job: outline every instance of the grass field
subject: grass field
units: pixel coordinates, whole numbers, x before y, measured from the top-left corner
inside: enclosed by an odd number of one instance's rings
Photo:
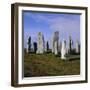
[[[47,54],[43,54],[41,55],[33,54],[25,54],[24,57],[24,77],[33,77],[38,76],[36,77],[41,76],[53,76],[68,75],[76,75],[80,74],[80,57],[79,55],[69,56],[68,55],[67,60],[62,60],[61,61],[60,56],[56,56],[51,53]]]

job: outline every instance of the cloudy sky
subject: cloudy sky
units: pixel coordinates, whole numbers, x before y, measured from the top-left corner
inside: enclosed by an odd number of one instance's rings
[[[37,41],[37,36],[38,32],[42,32],[44,36],[45,41],[49,41],[49,45],[51,43],[51,39],[52,39],[53,32],[58,31],[59,31],[59,41],[63,42],[62,41],[63,39],[67,41],[68,44],[68,38],[70,34],[75,44],[76,40],[79,40],[80,42],[80,15],[76,14],[72,14],[60,13],[54,13],[38,12],[27,11],[23,12],[23,13],[23,17],[24,33],[24,47],[26,47],[26,43],[29,36],[31,36],[32,42],[32,43],[36,41]]]

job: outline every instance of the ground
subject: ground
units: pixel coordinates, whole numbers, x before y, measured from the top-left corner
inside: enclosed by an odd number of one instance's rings
[[[79,75],[80,73],[80,56],[78,55],[71,55],[67,56],[67,59],[65,60],[60,59],[60,56],[55,56],[54,54],[50,53],[46,54],[39,55],[35,54],[25,54],[24,57],[24,77],[33,77],[38,76],[36,77],[41,76],[53,76],[68,75]]]

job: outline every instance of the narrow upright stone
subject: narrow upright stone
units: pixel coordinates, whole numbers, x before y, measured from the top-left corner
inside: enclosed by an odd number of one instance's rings
[[[49,48],[49,45],[48,40],[45,44],[45,52],[48,52]]]
[[[44,37],[42,33],[40,31],[38,34],[37,45],[37,49],[36,53],[39,54],[43,54],[45,50],[45,46]]]
[[[73,47],[73,42],[71,36],[69,36],[69,41],[68,52],[69,53],[71,54]]]
[[[34,49],[34,53],[36,53],[37,49],[37,43],[35,42],[33,43]]]
[[[52,40],[52,44],[51,42],[52,46],[52,53],[54,53],[54,35],[53,33]]]
[[[46,44],[47,50],[48,52],[49,49],[49,45],[48,40]]]
[[[26,50],[28,54],[31,50],[31,37],[29,37],[27,41],[27,50]]]
[[[55,50],[54,54],[57,55],[58,53],[58,43],[59,42],[55,41],[55,48],[54,46]]]
[[[77,39],[76,44],[76,53],[80,53],[80,45]]]
[[[58,48],[58,51],[61,55],[61,50],[62,44],[60,41]]]
[[[66,42],[65,39],[62,43],[61,54],[61,59],[66,59],[66,55],[65,57],[66,53]]]
[[[59,36],[59,32],[57,31],[55,32],[54,33],[52,39],[52,53],[56,54],[57,53],[58,55],[58,46]],[[57,49],[57,50],[56,51],[56,49]]]

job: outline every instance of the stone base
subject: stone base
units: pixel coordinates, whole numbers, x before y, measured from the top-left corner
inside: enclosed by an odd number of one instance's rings
[[[61,59],[66,59],[66,57],[61,57]]]
[[[36,54],[43,54],[45,52],[43,51],[38,50],[37,49]]]

